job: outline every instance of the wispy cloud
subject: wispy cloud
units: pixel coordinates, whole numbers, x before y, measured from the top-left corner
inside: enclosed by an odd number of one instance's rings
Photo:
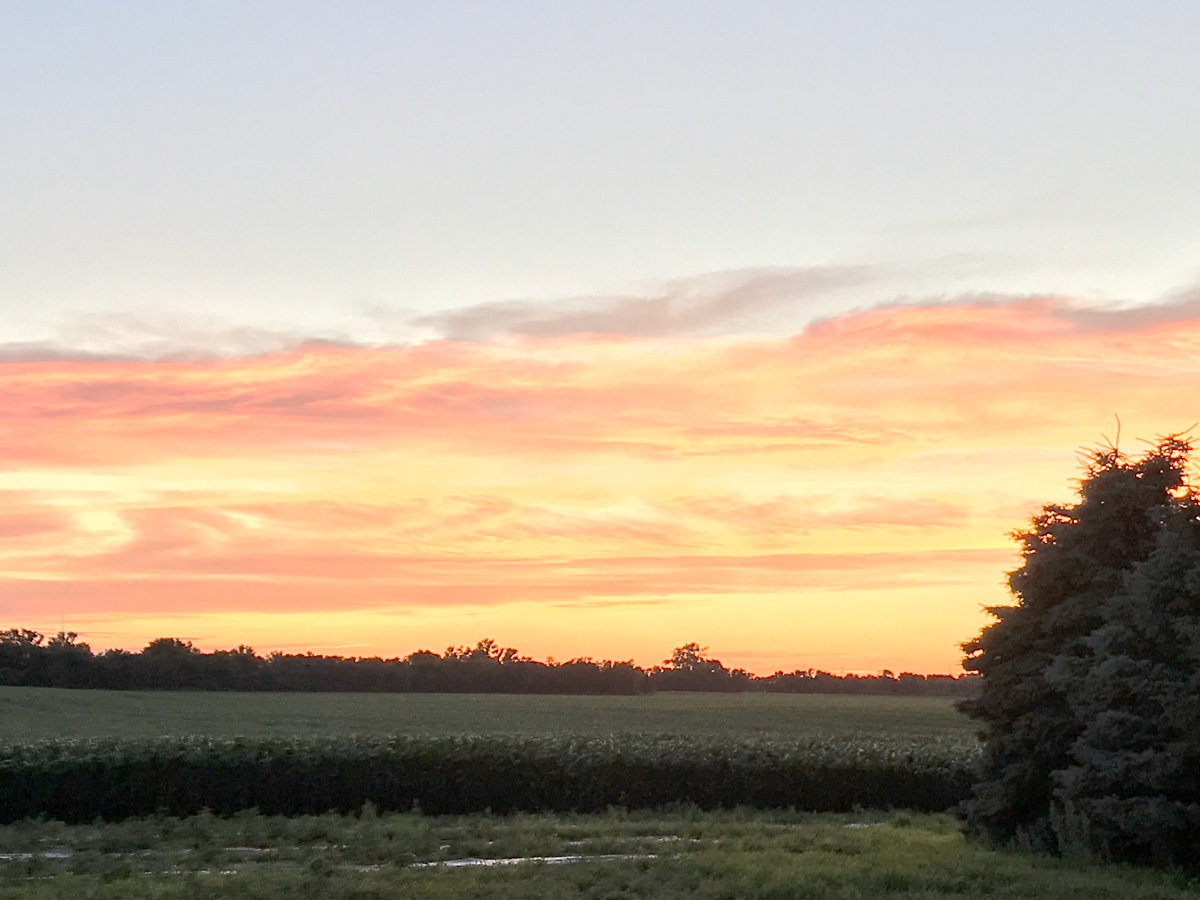
[[[1158,303],[1129,305],[1083,303],[1069,300],[1060,300],[1049,304],[1053,313],[1064,321],[1082,330],[1132,331],[1194,321],[1200,317],[1200,286],[1174,294]]]
[[[98,362],[128,360],[164,361],[169,360],[200,360],[257,356],[276,353],[307,345],[354,345],[345,335],[297,330],[291,331],[231,325],[216,317],[147,311],[79,314],[61,325],[54,336],[41,340],[0,343],[0,362],[79,361]]]
[[[965,524],[970,516],[970,507],[965,502],[955,503],[924,497],[888,495],[831,495],[777,496],[760,500],[752,500],[736,494],[699,496],[684,502],[689,511],[717,520],[727,526],[753,534],[773,534],[795,537],[811,534],[814,530],[836,528],[951,528]]]
[[[884,266],[833,266],[798,269],[762,269],[728,272],[671,281],[655,291],[636,295],[587,297],[550,301],[515,301],[488,303],[414,319],[414,325],[427,328],[446,338],[460,340],[487,340],[505,336],[557,337],[582,334],[651,337],[681,336],[744,328],[765,314],[789,307],[799,312],[802,321],[813,316],[813,302],[850,288],[879,282],[888,271]]]
[[[755,603],[773,621],[803,607],[808,627],[845,642],[852,621],[878,630],[860,639],[861,657],[875,659],[927,637],[940,669],[953,663],[958,642],[982,621],[981,605],[1002,601],[1002,573],[1014,557],[1006,534],[1031,502],[1065,499],[1076,446],[1097,438],[1119,412],[1129,434],[1150,435],[1191,425],[1200,388],[1200,306],[1187,296],[1141,311],[1101,308],[1065,298],[979,296],[868,309],[816,322],[787,338],[678,337],[684,321],[711,322],[777,301],[785,278],[692,317],[628,318],[647,334],[592,333],[565,320],[536,336],[515,318],[498,341],[437,340],[411,346],[363,347],[305,343],[267,354],[127,359],[19,354],[0,361],[0,499],[0,598],[7,615],[41,617],[52,606],[103,625],[103,616],[188,615],[190,632],[216,635],[221,616],[394,615],[462,624],[502,609],[531,636],[613,628],[654,661],[695,622],[734,630]],[[785,640],[778,627],[763,623],[757,637],[765,654]],[[443,624],[442,644],[471,638],[456,625]]]

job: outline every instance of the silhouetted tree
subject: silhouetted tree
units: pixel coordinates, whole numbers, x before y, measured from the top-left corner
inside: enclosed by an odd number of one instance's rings
[[[95,655],[73,632],[63,632],[50,639],[26,628],[0,632],[0,684],[112,689],[355,692],[459,692],[540,694],[643,694],[656,690],[717,692],[746,691],[813,693],[860,693],[959,694],[969,691],[976,677],[928,676],[840,676],[810,669],[759,677],[707,657],[705,648],[693,643],[678,647],[663,665],[648,671],[626,661],[596,660],[582,656],[565,662],[535,661],[488,638],[472,646],[451,646],[442,655],[422,649],[403,659],[364,658],[275,652],[264,658],[247,646],[207,653],[178,638],[157,638],[139,653],[114,648]]]
[[[707,649],[692,641],[674,649],[670,658],[664,660],[663,665],[652,669],[650,675],[654,690],[673,691],[703,691],[725,692],[749,690],[752,678],[744,670],[728,670],[719,660],[704,656]]]
[[[152,641],[146,646],[140,655],[139,665],[136,670],[142,681],[141,686],[162,689],[196,688],[202,686],[200,652],[191,642],[173,638],[160,638]]]
[[[37,683],[29,680],[34,674],[40,648],[45,639],[44,635],[28,629],[11,628],[0,633],[0,673],[5,684],[24,684]]]
[[[89,644],[78,642],[78,635],[74,632],[60,631],[47,642],[40,656],[39,665],[42,675],[40,682],[48,686],[61,687],[97,687],[93,670],[93,655]]]
[[[213,686],[230,690],[252,690],[261,689],[263,685],[263,670],[266,662],[254,652],[252,647],[240,644],[235,650],[219,650],[212,653],[209,667]]]
[[[1110,447],[1089,454],[1076,505],[1045,507],[1029,528],[1014,535],[1021,544],[1022,565],[1008,577],[1017,604],[988,610],[998,619],[967,645],[965,668],[983,675],[980,693],[960,706],[981,723],[984,743],[982,777],[965,809],[969,830],[998,844],[1018,844],[1055,852],[1084,850],[1104,858],[1196,865],[1200,820],[1200,681],[1200,506],[1186,476],[1190,442],[1174,435],[1161,440],[1143,456],[1132,460]]]

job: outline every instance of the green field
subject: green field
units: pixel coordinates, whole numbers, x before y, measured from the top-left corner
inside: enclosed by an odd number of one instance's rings
[[[155,816],[104,822],[78,816],[76,826],[36,817],[0,827],[0,900],[87,898],[307,897],[340,898],[701,898],[737,900],[776,898],[1132,898],[1168,900],[1200,896],[1200,884],[1186,876],[999,852],[967,843],[951,816],[837,807],[848,812],[821,814],[790,809],[701,809],[684,801],[642,810],[609,801],[608,812],[435,815],[417,812],[378,812],[369,804],[353,815],[267,815],[235,804],[233,815]],[[57,782],[45,794],[69,805],[93,791],[119,798],[148,786],[177,796],[208,778],[218,800],[296,775],[283,795],[371,776],[379,753],[406,753],[404,766],[425,765],[433,783],[482,797],[481,810],[511,787],[632,777],[651,772],[706,772],[693,787],[781,777],[785,786],[816,777],[812,795],[878,777],[882,766],[898,766],[882,786],[910,784],[931,759],[949,775],[976,751],[971,724],[943,698],[669,694],[635,697],[555,697],[486,695],[147,693],[0,688],[0,745],[7,745],[2,777]],[[502,865],[464,864],[464,860],[506,860]]]
[[[334,694],[92,691],[39,688],[0,687],[0,744],[96,737],[142,738],[163,736],[250,737],[338,736],[353,734],[486,734],[599,736],[622,733],[639,734],[775,737],[784,740],[812,738],[865,738],[913,741],[947,738],[969,740],[973,734],[972,723],[957,712],[948,698],[763,694],[699,694],[665,693],[641,696],[560,696],[424,694]]]
[[[979,745],[951,703],[940,699],[774,695],[664,694],[638,697],[510,696],[506,695],[137,693],[10,689],[0,694],[0,795],[0,822],[41,815],[78,823],[151,814],[159,809],[186,816],[207,808],[227,815],[250,808],[290,815],[355,810],[370,801],[388,812],[419,808],[435,813],[597,811],[615,805],[641,809],[683,802],[705,807],[793,807],[814,811],[842,811],[864,806],[940,811],[966,797]]]
[[[316,898],[370,900],[389,898],[538,898],[748,900],[798,898],[906,898],[965,897],[1112,900],[1181,900],[1198,896],[1197,886],[1180,876],[989,851],[966,843],[950,817],[861,812],[841,815],[736,810],[707,813],[686,808],[663,812],[611,812],[595,815],[544,815],[437,817],[412,814],[343,816],[271,817],[248,813],[224,819],[205,815],[182,819],[152,818],[102,825],[65,826],[51,822],[29,822],[0,829],[0,899],[149,898]],[[500,865],[479,865],[480,860],[504,860]]]

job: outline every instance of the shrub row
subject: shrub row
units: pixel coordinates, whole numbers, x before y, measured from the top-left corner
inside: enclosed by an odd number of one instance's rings
[[[334,739],[232,739],[82,740],[21,745],[0,750],[0,818],[5,822],[40,816],[71,822],[114,820],[159,812],[183,816],[207,809],[222,815],[254,807],[266,814],[310,814],[357,809],[368,801],[384,811],[418,808],[431,813],[602,810],[611,806],[651,808],[686,802],[706,808],[729,806],[792,807],[815,811],[843,811],[858,807],[945,810],[968,796],[976,755],[975,747],[952,742],[922,746],[842,741],[706,740],[629,736],[600,739],[491,736],[348,737]]]

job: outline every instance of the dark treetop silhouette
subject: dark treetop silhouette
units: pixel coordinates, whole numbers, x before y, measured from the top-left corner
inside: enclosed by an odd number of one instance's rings
[[[809,669],[763,676],[725,667],[719,660],[707,658],[698,643],[680,646],[662,665],[643,670],[629,661],[575,659],[564,662],[536,661],[486,638],[473,647],[449,647],[442,655],[423,649],[403,658],[388,659],[273,653],[263,657],[247,646],[207,653],[178,638],[159,638],[138,653],[111,649],[98,654],[69,631],[50,638],[25,628],[0,632],[0,685],[119,689],[283,691],[541,693],[552,694],[632,694],[659,691],[761,691],[821,693],[962,695],[977,679],[968,676],[928,675],[835,675]]]

